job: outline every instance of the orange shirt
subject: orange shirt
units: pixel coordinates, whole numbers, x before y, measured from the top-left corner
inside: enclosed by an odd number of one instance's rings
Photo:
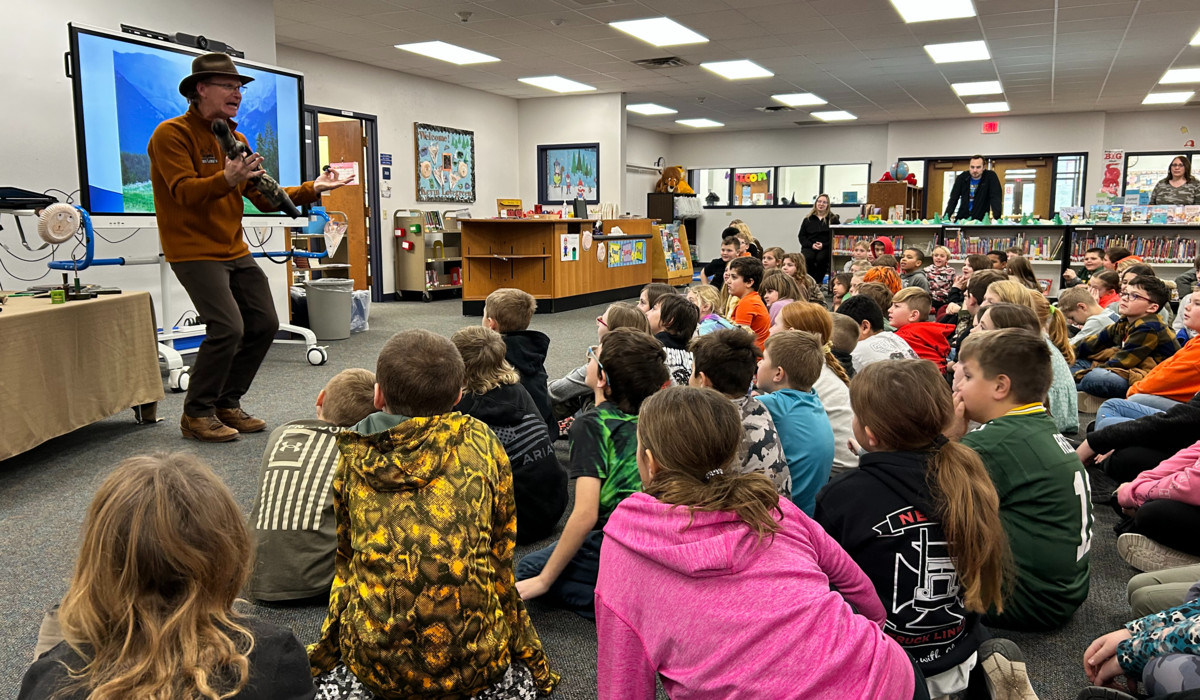
[[[731,319],[734,323],[748,327],[756,334],[756,345],[761,349],[769,334],[771,323],[768,310],[758,292],[751,291],[745,294],[738,302],[733,312]]]
[[[1184,345],[1182,349],[1155,367],[1141,380],[1132,384],[1127,393],[1127,398],[1138,394],[1151,394],[1182,402],[1189,402],[1200,390],[1200,343],[1193,339]]]
[[[248,255],[250,251],[242,235],[243,196],[248,197],[262,212],[272,209],[253,184],[246,182],[232,189],[224,178],[225,157],[210,127],[211,122],[201,117],[193,105],[185,115],[164,121],[157,127],[148,144],[154,204],[164,258],[169,262],[204,260],[228,261]],[[312,182],[284,190],[298,207],[318,199]],[[245,136],[234,131],[235,137],[246,144]],[[229,121],[231,130],[236,130],[236,123]]]

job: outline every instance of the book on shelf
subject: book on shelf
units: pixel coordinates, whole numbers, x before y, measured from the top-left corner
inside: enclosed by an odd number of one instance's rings
[[[1170,205],[1167,219],[1167,223],[1172,224],[1183,224],[1187,223],[1187,217],[1185,211],[1185,205]]]
[[[1107,214],[1107,222],[1112,223],[1121,223],[1125,207],[1122,205],[1110,205]]]
[[[1149,207],[1142,205],[1135,205],[1127,208],[1129,212],[1129,223],[1147,223],[1149,218]]]
[[[1184,208],[1186,223],[1193,224],[1200,223],[1200,205],[1185,205]]]
[[[1083,207],[1062,207],[1059,212],[1060,217],[1063,222],[1067,224],[1079,224],[1085,221]]]
[[[1149,223],[1154,224],[1167,224],[1171,207],[1164,205],[1154,205],[1150,207]]]
[[[1110,205],[1104,204],[1096,204],[1089,207],[1089,219],[1099,222],[1107,221],[1110,209]]]
[[[1071,258],[1076,261],[1080,260],[1087,249],[1095,247],[1104,248],[1115,246],[1125,247],[1148,263],[1190,264],[1200,250],[1200,238],[1180,236],[1147,236],[1135,233],[1122,233],[1110,235],[1092,235],[1077,238],[1072,241]]]

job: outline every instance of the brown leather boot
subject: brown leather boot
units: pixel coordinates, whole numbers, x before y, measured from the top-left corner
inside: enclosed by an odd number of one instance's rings
[[[237,430],[225,425],[215,416],[192,417],[185,414],[181,416],[180,426],[184,438],[190,438],[205,442],[228,442],[236,439],[239,434]]]
[[[255,418],[240,408],[216,408],[216,417],[224,424],[229,427],[234,429],[240,433],[249,433],[258,432],[264,430],[266,426],[266,422],[260,419]]]

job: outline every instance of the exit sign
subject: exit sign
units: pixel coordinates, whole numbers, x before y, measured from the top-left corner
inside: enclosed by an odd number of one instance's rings
[[[985,121],[982,125],[982,134],[998,134],[1000,130],[998,121]]]

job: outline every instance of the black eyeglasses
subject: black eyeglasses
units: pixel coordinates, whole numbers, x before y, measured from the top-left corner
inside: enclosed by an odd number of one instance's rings
[[[205,83],[215,87],[219,87],[231,92],[234,91],[238,91],[243,94],[247,91],[247,86],[243,84],[224,83],[212,82]]]

